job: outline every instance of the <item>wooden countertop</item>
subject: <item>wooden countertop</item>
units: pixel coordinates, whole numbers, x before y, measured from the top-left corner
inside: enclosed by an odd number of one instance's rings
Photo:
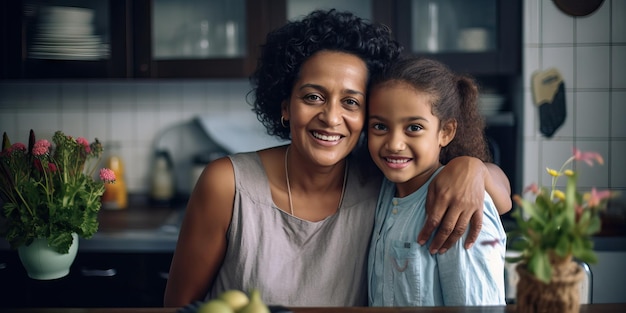
[[[289,308],[295,313],[477,313],[481,312],[488,313],[515,313],[516,309],[515,305],[508,305],[506,306],[466,307],[426,307],[404,308],[378,308],[356,307],[308,308],[310,307],[294,308]],[[0,312],[31,313],[112,313],[116,312],[127,313],[176,313],[177,308],[46,308],[4,309],[0,308]],[[626,303],[616,303],[614,304],[593,304],[581,305],[580,313],[605,313],[626,312]]]

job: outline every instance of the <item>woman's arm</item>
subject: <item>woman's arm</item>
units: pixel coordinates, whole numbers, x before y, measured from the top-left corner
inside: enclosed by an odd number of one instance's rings
[[[443,253],[465,234],[468,223],[471,227],[465,243],[465,248],[470,248],[476,240],[481,229],[482,223],[482,212],[485,189],[489,193],[497,207],[500,214],[508,212],[512,206],[512,202],[510,198],[510,186],[508,178],[499,167],[494,164],[486,164],[476,158],[463,156],[452,159],[434,179],[429,188],[426,202],[427,218],[426,222],[418,237],[418,243],[423,245],[437,228],[435,236],[429,248],[431,253]]]
[[[223,260],[226,249],[226,234],[232,215],[235,189],[234,184],[234,174],[232,164],[228,158],[224,158],[211,162],[205,169],[201,175],[192,193],[187,206],[173,258],[166,287],[164,298],[164,307],[181,307],[198,300],[204,299],[210,287]]]
[[[440,284],[445,306],[472,306],[505,305],[504,268],[504,258],[506,247],[506,233],[501,223],[499,214],[493,204],[486,204],[483,208],[484,222],[475,245],[470,249],[465,249],[460,241],[455,243],[446,253],[436,255]]]

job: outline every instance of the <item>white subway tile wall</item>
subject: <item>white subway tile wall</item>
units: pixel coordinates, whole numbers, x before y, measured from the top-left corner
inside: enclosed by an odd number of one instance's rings
[[[195,116],[240,111],[249,112],[250,106],[244,101],[250,87],[246,79],[234,80],[101,80],[75,81],[61,80],[31,81],[0,81],[0,131],[7,133],[13,142],[27,142],[29,129],[34,129],[38,138],[50,139],[56,130],[60,130],[71,136],[81,136],[91,140],[97,138],[106,145],[112,142],[117,142],[121,145],[120,152],[125,162],[127,185],[130,193],[147,193],[150,171],[150,159],[161,135],[166,131],[184,123],[189,123]],[[195,145],[190,138],[176,138],[182,148]]]
[[[523,187],[537,181],[545,185],[551,183],[545,172],[545,167],[558,167],[570,155],[572,146],[584,150],[593,150],[602,154],[606,161],[604,165],[591,167],[581,163],[577,168],[581,173],[580,188],[587,189],[592,187],[607,188],[626,194],[626,164],[623,160],[626,156],[626,50],[626,0],[605,0],[597,11],[587,16],[581,17],[568,16],[557,8],[552,0],[524,0],[524,80],[523,139]],[[556,67],[563,76],[566,89],[567,117],[563,125],[550,139],[539,133],[538,111],[533,103],[530,77],[534,71],[546,69]]]
[[[536,182],[544,182],[545,167],[559,165],[566,155],[556,152],[564,149],[567,155],[573,145],[583,148],[598,148],[608,160],[601,171],[597,167],[590,171],[590,182],[626,193],[626,162],[622,162],[626,143],[626,0],[605,0],[599,10],[586,17],[571,17],[558,10],[552,0],[524,0],[524,84],[522,130],[523,141],[523,186]],[[58,128],[69,134],[85,136],[90,139],[97,137],[104,142],[117,141],[121,143],[123,156],[126,160],[128,185],[131,192],[146,192],[149,171],[148,159],[160,134],[168,129],[187,121],[196,115],[216,114],[250,109],[245,100],[249,87],[247,80],[181,80],[67,81],[0,81],[0,130],[7,132],[14,141],[25,141],[29,128],[35,128],[39,137],[50,137]],[[567,117],[563,126],[549,139],[542,136],[539,130],[538,112],[532,101],[530,79],[533,71],[556,67],[563,75],[566,87]]]
[[[622,201],[626,201],[626,105],[626,0],[605,0],[599,10],[586,17],[571,17],[558,10],[552,0],[524,0],[524,84],[523,130],[523,162],[522,187],[537,182],[545,186],[550,185],[550,179],[545,170],[546,167],[559,167],[570,154],[572,147],[599,152],[605,157],[605,165],[590,167],[579,163],[576,169],[580,171],[579,188],[586,191],[593,187],[621,192]],[[555,66],[563,75],[566,89],[566,102],[567,116],[563,125],[551,138],[547,138],[539,132],[538,110],[533,103],[530,77],[534,71],[547,69]],[[613,278],[626,276],[626,270],[615,270],[614,262],[620,258],[600,257],[600,262],[590,265],[594,278],[592,303],[610,303],[623,301],[623,291],[626,286],[626,280]],[[558,185],[564,185],[564,179]]]

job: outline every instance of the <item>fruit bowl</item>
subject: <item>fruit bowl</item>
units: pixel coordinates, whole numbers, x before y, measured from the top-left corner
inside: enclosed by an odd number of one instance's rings
[[[196,313],[200,307],[204,302],[200,301],[195,301],[183,307],[179,308],[176,312],[177,313]],[[268,307],[271,313],[292,313],[294,312],[290,310],[283,306],[277,305],[268,305]]]

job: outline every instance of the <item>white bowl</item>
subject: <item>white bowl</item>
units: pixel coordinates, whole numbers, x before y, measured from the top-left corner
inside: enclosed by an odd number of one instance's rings
[[[479,96],[479,111],[484,115],[490,115],[498,113],[502,108],[506,99],[504,96],[497,94],[483,94]]]
[[[93,19],[93,10],[91,9],[75,7],[55,6],[46,6],[41,8],[41,21],[44,23],[58,23],[81,24],[91,24]]]

